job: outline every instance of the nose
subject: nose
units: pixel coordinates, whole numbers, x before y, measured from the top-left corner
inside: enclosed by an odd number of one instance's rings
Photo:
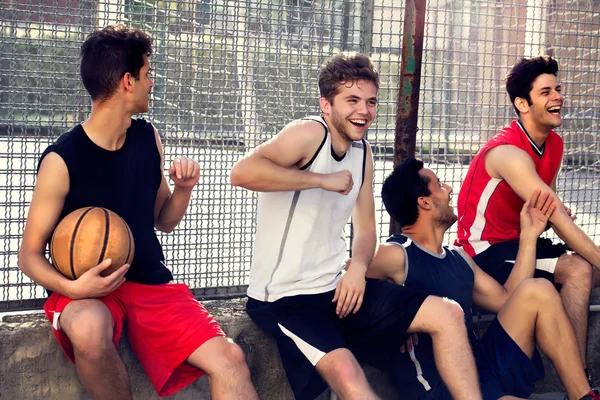
[[[358,103],[358,112],[363,115],[367,115],[369,111],[368,112],[368,107],[366,102],[362,102],[362,101]]]
[[[453,192],[452,187],[450,185],[443,183],[445,184],[443,184],[445,188],[448,192],[450,194],[454,193]]]

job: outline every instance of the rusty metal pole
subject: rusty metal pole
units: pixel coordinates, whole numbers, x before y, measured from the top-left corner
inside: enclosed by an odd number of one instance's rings
[[[426,0],[406,0],[403,30],[402,51],[396,123],[393,166],[395,167],[408,158],[415,156],[418,112],[421,71],[426,5]],[[400,233],[400,228],[397,222],[392,220],[390,226],[390,234]]]

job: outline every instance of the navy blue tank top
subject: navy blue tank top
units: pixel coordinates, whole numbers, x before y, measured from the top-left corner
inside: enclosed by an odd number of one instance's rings
[[[473,346],[477,339],[472,331],[472,295],[474,283],[474,272],[464,257],[455,248],[443,246],[443,254],[437,254],[421,247],[407,236],[400,234],[391,236],[386,242],[400,245],[405,250],[405,278],[404,285],[431,295],[450,298],[460,304],[465,314],[465,322]],[[394,366],[398,373],[394,373],[394,379],[403,379],[402,383],[397,386],[403,388],[403,397],[410,399],[420,398],[431,388],[438,386],[442,381],[435,365],[431,336],[424,334],[418,334],[419,343],[415,346],[412,354],[405,353],[401,358],[399,364]]]
[[[158,189],[162,179],[161,161],[152,124],[143,119],[132,119],[131,125],[127,131],[125,142],[120,149],[113,151],[106,150],[93,143],[80,125],[61,135],[54,144],[50,145],[41,156],[40,163],[47,154],[54,151],[63,159],[68,169],[69,177],[69,189],[60,218],[77,209],[88,206],[104,207],[120,215],[129,225],[135,241],[135,256],[126,277],[128,281],[144,284],[163,284],[173,279],[171,272],[165,266],[163,252],[154,229],[154,207]]]

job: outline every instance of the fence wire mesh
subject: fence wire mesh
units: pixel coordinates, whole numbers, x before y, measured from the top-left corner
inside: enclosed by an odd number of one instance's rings
[[[318,112],[317,67],[326,57],[340,50],[358,50],[371,55],[381,71],[379,118],[367,135],[375,154],[375,190],[379,237],[387,236],[389,220],[379,196],[382,181],[391,169],[400,67],[404,2],[397,0],[98,0],[5,0],[0,3],[0,243],[0,309],[39,308],[46,294],[18,270],[17,253],[34,184],[38,157],[45,147],[73,125],[84,121],[89,111],[89,99],[78,78],[78,50],[89,31],[118,21],[145,30],[155,38],[152,60],[155,81],[148,118],[153,121],[162,137],[167,162],[180,154],[199,160],[203,174],[187,214],[175,233],[159,236],[175,280],[187,283],[199,297],[243,295],[252,254],[256,194],[229,186],[228,170],[245,152],[275,135],[289,120]],[[560,79],[567,93],[565,123],[560,132],[566,143],[565,170],[559,181],[559,193],[579,215],[580,224],[595,240],[598,148],[596,136],[597,117],[599,1],[512,0],[503,1],[431,0],[427,2],[417,151],[457,192],[471,156],[481,144],[514,117],[502,82],[511,65],[520,57],[551,53],[561,64]]]

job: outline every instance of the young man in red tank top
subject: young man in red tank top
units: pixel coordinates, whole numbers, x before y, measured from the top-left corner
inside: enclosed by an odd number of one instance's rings
[[[553,243],[548,239],[539,239],[537,246],[536,276],[545,277],[553,282],[559,288],[562,301],[575,331],[582,359],[586,359],[589,301],[593,280],[593,266],[600,269],[600,251],[590,238],[576,225],[571,211],[556,195],[556,183],[563,152],[563,140],[552,130],[562,125],[563,93],[557,78],[558,63],[550,57],[537,57],[530,59],[523,59],[516,64],[507,77],[506,89],[519,118],[487,142],[472,161],[458,198],[458,237],[455,244],[462,246],[485,271],[501,283],[505,282],[513,266],[518,249],[519,227],[519,210],[535,190],[550,192],[559,206],[550,218],[549,225],[565,243]]]

